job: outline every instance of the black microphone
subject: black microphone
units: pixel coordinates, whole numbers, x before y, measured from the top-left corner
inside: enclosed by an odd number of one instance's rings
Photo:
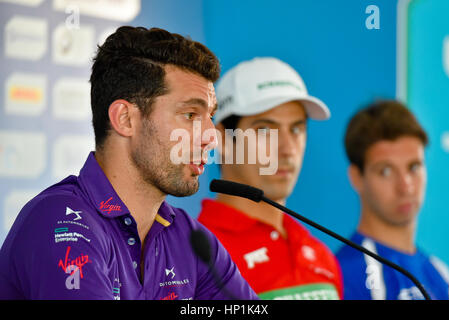
[[[192,231],[190,237],[190,242],[193,249],[195,253],[206,265],[210,266],[212,265],[211,258],[211,249],[210,244],[207,237],[205,233],[198,229]]]
[[[432,300],[422,285],[412,274],[403,268],[396,264],[349,240],[326,228],[277,203],[269,199],[264,196],[263,190],[252,187],[247,185],[225,180],[213,179],[210,184],[210,190],[214,192],[243,197],[251,200],[257,202],[263,201],[302,221],[354,248],[389,266],[398,271],[410,279],[422,293],[426,300]]]
[[[192,231],[190,235],[190,242],[194,252],[209,268],[209,272],[210,271],[219,290],[224,292],[228,296],[230,300],[240,300],[230,292],[227,289],[218,274],[214,265],[212,261],[211,251],[211,247],[208,239],[206,234],[202,230],[197,229]]]

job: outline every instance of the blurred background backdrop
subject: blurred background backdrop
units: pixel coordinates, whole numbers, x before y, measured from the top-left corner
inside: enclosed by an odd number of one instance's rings
[[[321,0],[270,1],[204,0],[94,0],[0,0],[0,157],[0,245],[22,206],[39,192],[70,174],[77,175],[94,143],[90,106],[89,83],[91,60],[97,46],[120,25],[159,27],[188,36],[207,45],[220,59],[223,73],[239,62],[257,56],[275,56],[293,66],[303,78],[311,94],[320,98],[328,105],[332,113],[331,120],[324,122],[310,122],[307,147],[302,171],[297,185],[287,204],[291,208],[344,236],[350,236],[357,224],[359,216],[358,200],[347,179],[347,162],[343,147],[343,136],[346,124],[357,109],[377,98],[397,98],[407,103],[429,134],[431,143],[426,152],[428,171],[427,197],[419,217],[417,240],[419,246],[449,264],[449,70],[449,0],[347,0],[343,1]],[[214,164],[207,167],[200,180],[201,185],[198,193],[188,198],[167,197],[169,202],[185,209],[194,217],[199,214],[202,198],[216,196],[208,190],[210,179],[219,177],[218,167]],[[316,230],[309,228],[312,233],[323,241],[335,252],[341,244]]]

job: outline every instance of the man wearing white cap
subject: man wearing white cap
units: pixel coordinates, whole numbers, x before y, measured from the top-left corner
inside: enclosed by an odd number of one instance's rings
[[[222,178],[263,189],[265,196],[283,205],[295,186],[302,164],[306,143],[307,119],[324,120],[330,118],[330,112],[324,103],[318,99],[308,95],[305,85],[298,73],[287,64],[275,58],[265,57],[242,62],[227,72],[217,86],[218,109],[215,116],[216,127],[222,140],[219,149],[222,157],[221,168]],[[342,283],[340,267],[331,251],[296,221],[277,209],[265,203],[256,203],[243,198],[219,194],[216,200],[205,199],[198,220],[211,230],[228,250],[244,277],[262,299],[338,299],[342,297]],[[268,173],[262,170],[268,165],[261,158],[261,154],[267,155],[275,164],[269,164],[274,170]],[[240,149],[238,133],[245,132],[248,148]],[[239,151],[244,150],[244,161],[238,161]],[[255,162],[248,161],[256,152],[258,156]]]

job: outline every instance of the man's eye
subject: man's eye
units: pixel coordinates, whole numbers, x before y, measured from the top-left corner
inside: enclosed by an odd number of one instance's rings
[[[266,126],[261,127],[257,128],[258,133],[267,134],[270,132],[270,128]]]
[[[421,164],[419,163],[415,163],[410,166],[410,170],[411,172],[415,172],[419,171],[420,167],[421,169]]]
[[[292,131],[293,134],[301,134],[304,130],[304,128],[299,126],[294,126],[296,127],[293,127],[291,131]]]
[[[187,120],[192,120],[195,114],[196,113],[190,112],[186,113],[184,113],[184,117],[185,116]]]
[[[384,177],[388,177],[391,176],[392,172],[392,169],[389,167],[384,167],[386,168],[382,168],[380,171],[380,175]]]

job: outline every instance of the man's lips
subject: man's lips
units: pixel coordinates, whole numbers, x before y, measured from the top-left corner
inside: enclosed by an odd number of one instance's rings
[[[399,204],[397,207],[398,211],[402,213],[408,213],[414,209],[414,207],[415,207],[413,202],[406,202]]]
[[[288,167],[284,168],[278,168],[277,172],[276,170],[276,175],[282,176],[286,176],[290,174],[293,174],[294,172],[294,168]]]
[[[204,163],[201,162],[200,164],[191,163],[189,164],[189,168],[192,170],[195,175],[201,175],[204,171]]]
[[[207,162],[207,158],[204,158],[200,160],[195,160],[189,163],[189,166],[195,175],[201,175],[204,171],[204,166]]]

